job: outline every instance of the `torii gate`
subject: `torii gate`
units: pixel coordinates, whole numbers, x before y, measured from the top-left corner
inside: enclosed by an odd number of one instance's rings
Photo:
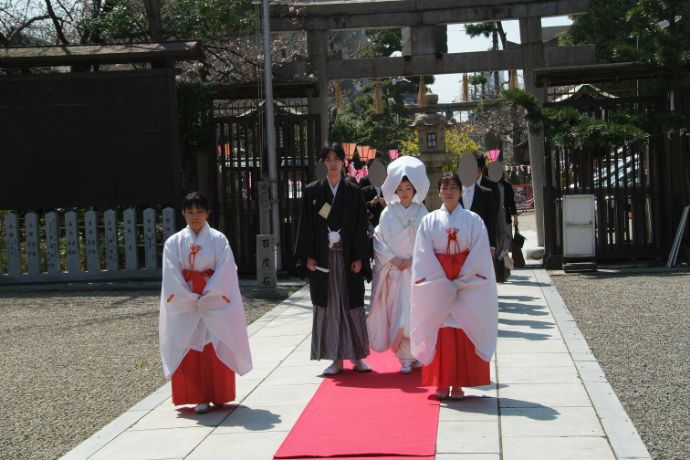
[[[497,70],[523,69],[525,89],[544,101],[543,92],[536,90],[533,69],[566,66],[586,65],[595,63],[595,46],[576,46],[544,48],[542,38],[541,17],[572,15],[586,12],[591,0],[372,0],[354,2],[350,1],[271,4],[270,28],[272,32],[307,31],[308,60],[296,62],[274,69],[274,75],[290,80],[303,75],[314,74],[319,82],[319,95],[315,98],[313,110],[321,116],[321,138],[328,139],[328,81],[333,80],[464,73]],[[521,44],[498,51],[442,53],[437,27],[449,24],[510,20],[519,20]],[[402,28],[403,56],[361,59],[341,59],[328,56],[328,35],[333,30]],[[529,133],[528,137],[537,220],[538,244],[543,246],[543,199],[544,171],[544,135]]]

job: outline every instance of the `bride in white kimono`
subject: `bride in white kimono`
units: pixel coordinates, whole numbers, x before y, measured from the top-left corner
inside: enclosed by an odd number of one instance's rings
[[[424,164],[415,157],[404,156],[394,161],[388,167],[387,178],[382,187],[387,206],[382,213],[374,234],[374,247],[375,259],[371,307],[367,322],[367,328],[371,348],[379,352],[390,349],[395,352],[401,364],[401,373],[408,373],[421,365],[412,355],[410,347],[410,297],[412,254],[418,226],[427,212],[423,202],[430,187]]]

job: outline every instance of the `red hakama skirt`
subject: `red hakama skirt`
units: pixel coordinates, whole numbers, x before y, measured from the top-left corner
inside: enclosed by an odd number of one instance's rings
[[[235,399],[236,395],[235,376],[234,372],[218,359],[214,350],[213,345],[209,343],[204,348],[202,352],[191,350],[186,354],[183,360],[171,377],[172,391],[172,401],[174,405],[195,404],[212,402],[218,404],[226,403]]]
[[[202,352],[191,350],[187,353],[171,378],[172,392],[172,401],[174,405],[210,403],[211,402],[219,405],[226,402],[233,401],[236,397],[235,374],[216,355],[213,345],[210,343],[205,345]],[[206,285],[206,277],[211,276],[214,272],[210,270],[199,272],[191,270],[184,270],[183,274],[186,281],[191,285],[193,292],[201,295]],[[193,266],[195,252],[190,253],[190,266]]]
[[[482,386],[490,383],[490,370],[489,363],[480,358],[476,353],[474,345],[469,339],[463,330],[450,327],[443,327],[439,329],[435,355],[431,363],[422,367],[422,386],[434,386],[442,388],[451,387],[461,387]],[[452,280],[458,277],[469,252],[455,254],[436,254],[448,278]]]

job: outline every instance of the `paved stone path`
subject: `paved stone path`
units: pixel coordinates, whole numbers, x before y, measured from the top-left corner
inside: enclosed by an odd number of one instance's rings
[[[492,385],[466,390],[471,397],[461,401],[441,403],[437,442],[437,459],[479,460],[548,459],[650,459],[649,454],[545,271],[538,269],[515,270],[510,282],[499,285],[500,314],[498,348],[492,364]],[[237,383],[239,405],[202,415],[175,410],[170,401],[170,385],[164,386],[67,454],[65,459],[262,459],[271,459],[322,380],[318,375],[328,363],[309,361],[312,313],[306,286],[249,327],[254,369]]]

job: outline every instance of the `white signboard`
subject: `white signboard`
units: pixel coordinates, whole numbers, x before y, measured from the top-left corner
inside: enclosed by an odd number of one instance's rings
[[[595,204],[594,195],[589,194],[587,195],[565,195],[563,198],[563,256],[566,258],[593,258],[595,255]]]

